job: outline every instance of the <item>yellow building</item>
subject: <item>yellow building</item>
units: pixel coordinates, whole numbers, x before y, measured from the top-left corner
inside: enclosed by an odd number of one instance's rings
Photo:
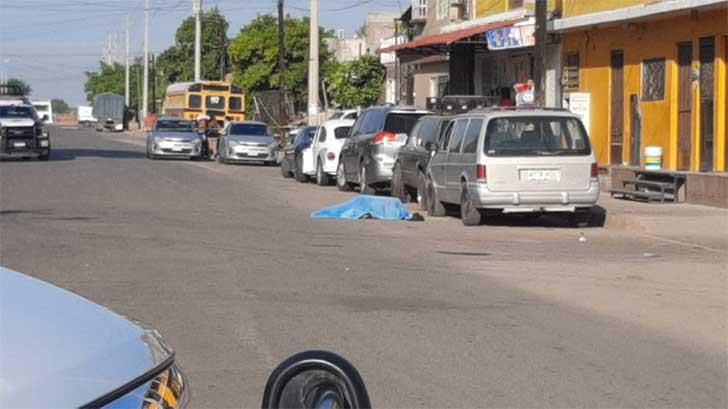
[[[599,164],[644,165],[643,152],[646,146],[660,146],[663,151],[663,167],[675,170],[700,171],[728,171],[728,102],[728,82],[726,78],[728,59],[728,0],[562,0],[562,18],[552,21],[552,31],[560,34],[563,66],[562,86],[565,99],[576,92],[590,101],[590,133]]]

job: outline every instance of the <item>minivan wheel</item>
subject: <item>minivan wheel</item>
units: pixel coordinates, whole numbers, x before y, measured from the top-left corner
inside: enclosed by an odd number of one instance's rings
[[[405,187],[402,181],[402,177],[401,170],[399,163],[395,163],[393,171],[393,176],[391,184],[391,196],[399,199],[403,203],[408,203],[408,196],[406,192]]]
[[[470,197],[469,193],[465,184],[463,182],[461,197],[460,214],[463,225],[468,226],[475,226],[483,224],[484,219],[482,214],[480,210],[475,207]]]
[[[337,167],[336,182],[338,190],[343,192],[347,192],[352,190],[351,184],[347,182],[345,174],[344,166],[343,162],[340,161]]]
[[[318,160],[316,171],[316,181],[319,186],[328,186],[329,184],[329,179],[328,174],[327,174],[323,171],[323,167],[320,160],[319,162]]]
[[[366,173],[366,167],[362,161],[360,169],[360,193],[364,195],[372,195],[376,194],[376,190],[370,186],[369,186]]]
[[[427,211],[429,216],[434,217],[443,217],[447,215],[447,211],[442,202],[440,201],[434,186],[434,182],[430,179],[428,179],[426,191],[427,205]]]

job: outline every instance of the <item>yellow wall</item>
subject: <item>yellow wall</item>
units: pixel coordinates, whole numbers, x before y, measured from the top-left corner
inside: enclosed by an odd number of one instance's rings
[[[568,17],[585,14],[609,10],[649,3],[654,3],[656,0],[563,0],[563,13],[564,17]]]
[[[684,16],[643,23],[566,33],[563,37],[563,53],[579,51],[580,61],[579,91],[591,93],[591,136],[599,164],[610,164],[610,110],[611,106],[610,83],[611,79],[610,56],[612,50],[624,50],[624,122],[623,157],[620,162],[629,160],[631,139],[630,95],[635,94],[641,96],[641,80],[642,60],[658,58],[666,58],[665,97],[662,101],[641,101],[642,121],[641,146],[663,146],[663,166],[674,169],[677,165],[677,43],[688,41],[693,43],[693,68],[699,68],[699,37],[716,35],[716,61],[715,130],[714,163],[717,170],[724,169],[724,155],[726,108],[725,78],[726,74],[725,53],[721,48],[727,28],[728,10],[712,10],[698,13],[697,17]],[[693,122],[691,166],[696,171],[699,166],[699,116],[698,89],[696,81],[693,85]],[[565,0],[564,6],[578,2]]]
[[[509,7],[509,0],[476,0],[476,4],[475,8],[476,12],[476,18],[484,17],[514,10]],[[548,0],[548,6],[549,10],[560,9],[563,1],[569,1],[567,0]],[[526,0],[523,8],[533,10],[534,8],[534,3]]]

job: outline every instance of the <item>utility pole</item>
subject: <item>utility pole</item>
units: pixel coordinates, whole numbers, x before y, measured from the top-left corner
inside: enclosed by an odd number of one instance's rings
[[[547,31],[547,21],[548,5],[547,0],[536,0],[535,9],[536,18],[535,37],[535,65],[534,82],[535,88],[534,93],[536,106],[545,106],[545,89],[546,55],[548,34]]]
[[[130,54],[130,16],[127,14],[126,21],[125,46],[125,103],[128,108],[130,105]]]
[[[142,121],[146,118],[148,111],[148,87],[149,65],[149,22],[150,0],[145,0],[145,12],[144,10],[145,18],[144,41],[144,48],[143,88],[142,113]]]
[[[157,77],[156,72],[156,65],[155,56],[152,52],[151,59],[151,73],[152,81],[151,79],[152,97],[152,107],[151,111],[154,115],[157,113],[156,104],[156,81]]]
[[[194,55],[195,63],[195,82],[201,82],[201,22],[202,4],[202,0],[193,0],[193,12],[195,16],[195,50]]]
[[[308,83],[308,109],[309,125],[314,124],[318,124],[319,100],[318,95],[319,73],[319,35],[318,12],[318,0],[311,0],[310,33],[309,68]]]
[[[278,18],[278,55],[279,77],[279,86],[280,96],[279,94],[280,106],[279,108],[281,117],[286,119],[286,125],[288,120],[286,101],[286,75],[285,52],[285,32],[284,9],[284,0],[277,0]]]

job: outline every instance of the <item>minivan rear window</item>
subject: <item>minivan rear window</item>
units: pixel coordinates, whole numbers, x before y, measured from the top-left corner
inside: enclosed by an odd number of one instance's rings
[[[417,121],[420,117],[424,115],[423,113],[390,113],[386,118],[383,131],[399,134],[401,133],[409,135]]]
[[[581,122],[577,118],[563,117],[510,117],[491,119],[488,124],[484,146],[484,152],[489,156],[553,156],[568,155],[573,156],[588,155],[592,152],[587,135]]]
[[[335,136],[335,139],[344,139],[348,138],[349,134],[350,134],[351,128],[350,126],[343,126],[335,128],[334,132]]]

